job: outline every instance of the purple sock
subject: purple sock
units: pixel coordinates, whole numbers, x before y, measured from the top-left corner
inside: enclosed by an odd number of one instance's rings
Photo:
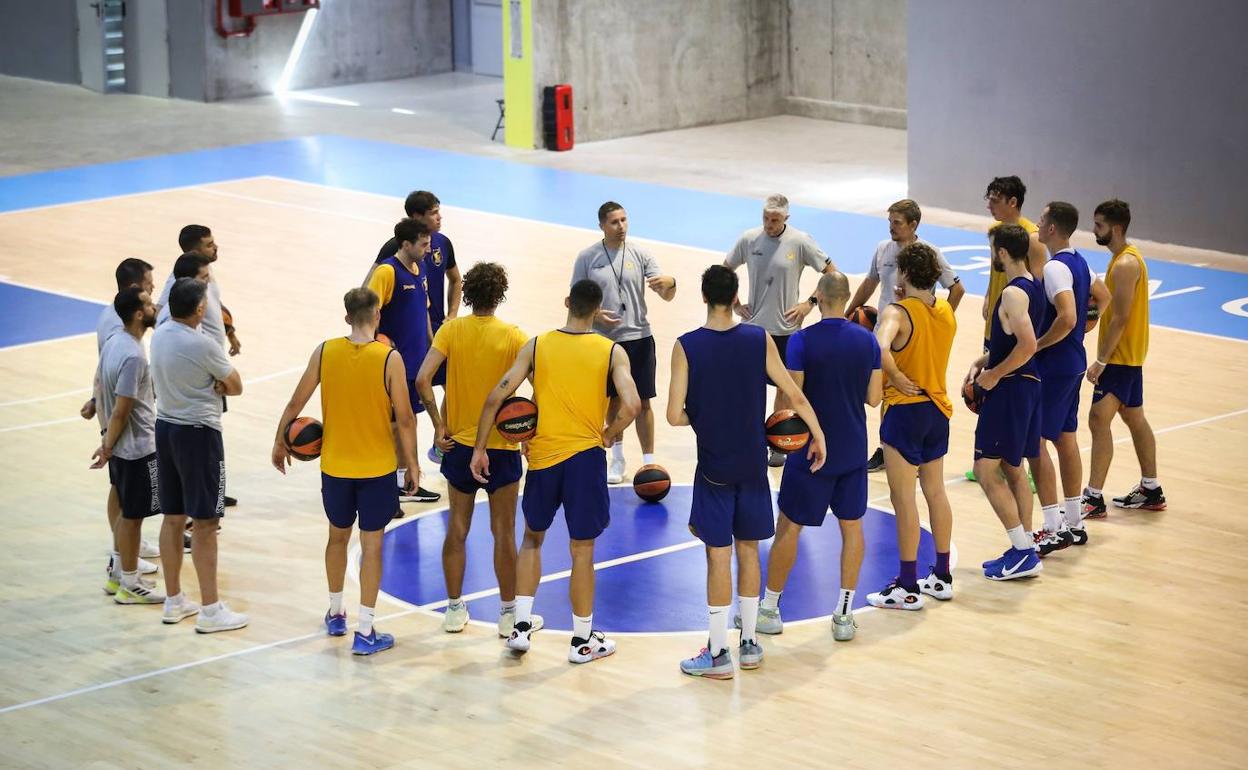
[[[909,590],[917,591],[917,561],[903,561],[900,562],[900,569],[898,581],[901,586]]]
[[[938,575],[946,577],[950,575],[950,552],[941,553],[936,552],[936,564],[934,570]]]

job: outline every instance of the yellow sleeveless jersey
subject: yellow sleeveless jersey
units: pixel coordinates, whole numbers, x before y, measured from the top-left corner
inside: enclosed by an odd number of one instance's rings
[[[985,319],[985,323],[983,336],[986,341],[989,337],[991,330],[991,309],[996,307],[997,301],[1007,282],[1005,273],[992,268],[991,263],[992,256],[990,253],[990,277],[987,298],[988,306],[990,310],[989,316]],[[1017,223],[1030,235],[1038,232],[1038,226],[1025,217],[1020,216]],[[1003,223],[994,220],[993,227]]]
[[[374,478],[397,471],[397,459],[391,427],[392,407],[385,380],[386,360],[394,350],[380,342],[356,343],[344,337],[327,340],[323,345],[320,364],[320,385],[324,428],[320,461],[323,473],[340,478]]]
[[[1140,270],[1131,301],[1131,309],[1127,324],[1117,345],[1106,363],[1142,367],[1146,357],[1149,341],[1149,306],[1150,298],[1148,273],[1146,263],[1135,246],[1129,245],[1111,258],[1105,280],[1106,285],[1112,297],[1116,283],[1113,271],[1116,262],[1124,255],[1134,256],[1138,262]],[[1112,302],[1110,307],[1101,310],[1098,342],[1104,339],[1113,317]]]
[[[904,348],[892,352],[896,365],[915,385],[924,390],[922,394],[907,397],[886,381],[884,391],[884,402],[889,405],[916,403],[930,400],[949,418],[952,414],[952,405],[946,390],[946,372],[956,329],[956,321],[952,307],[946,300],[938,298],[932,307],[919,298],[909,297],[896,303],[907,312],[912,326],[912,333]]]
[[[607,393],[613,342],[597,333],[574,333],[556,330],[540,335],[536,340],[533,381],[534,400],[538,408],[537,433],[529,443],[529,469],[536,470],[551,467],[582,451],[601,445],[609,399]]]
[[[431,346],[447,357],[446,392],[447,433],[457,443],[470,447],[476,444],[478,424],[484,404],[490,392],[512,365],[526,338],[518,328],[493,316],[468,315],[446,321],[435,335]],[[518,450],[518,446],[503,439],[496,429],[492,429],[486,448]]]

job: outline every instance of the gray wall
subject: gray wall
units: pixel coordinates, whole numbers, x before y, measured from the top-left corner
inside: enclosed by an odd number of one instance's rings
[[[1086,225],[1097,202],[1116,195],[1132,204],[1131,236],[1241,252],[1242,182],[1248,172],[1248,89],[1245,85],[1244,31],[1248,29],[1248,4],[1240,0],[1097,0],[1048,0],[1042,3],[1011,0],[1007,10],[999,0],[952,0],[940,3],[915,2],[909,6],[909,183],[911,196],[928,205],[982,213],[984,188],[993,175],[1017,173],[1029,187],[1024,212],[1034,219],[1045,200],[1067,199],[1079,207]]]
[[[75,0],[0,0],[0,74],[77,84],[80,80],[77,28],[77,12]]]

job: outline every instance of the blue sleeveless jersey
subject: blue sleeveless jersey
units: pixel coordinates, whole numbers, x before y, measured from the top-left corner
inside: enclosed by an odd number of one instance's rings
[[[987,368],[995,367],[1009,356],[1016,344],[1016,336],[1005,332],[1001,323],[999,311],[1001,301],[1000,297],[992,309]],[[1047,301],[1042,284],[1025,275],[1013,279],[1005,286],[1019,288],[1027,293],[1029,301],[1028,311],[1032,325],[1037,337]],[[1011,374],[1029,376],[1039,380],[1039,372],[1035,355]]]
[[[433,329],[435,333],[442,325],[445,319],[446,309],[446,271],[456,266],[453,248],[449,239],[439,231],[431,235],[430,250],[423,261],[422,270],[427,279],[427,286],[430,303],[429,311]]]
[[[408,379],[414,380],[429,346],[428,327],[428,296],[424,277],[414,275],[393,255],[380,263],[392,266],[395,276],[395,284],[390,302],[382,307],[379,331],[390,338],[402,357]]]
[[[1072,276],[1072,288],[1075,307],[1075,326],[1060,342],[1037,353],[1036,357],[1041,376],[1069,376],[1081,374],[1086,370],[1085,324],[1090,298],[1091,279],[1088,265],[1084,257],[1076,251],[1063,251],[1053,256],[1052,260],[1060,262],[1068,268]],[[1047,301],[1046,293],[1042,323],[1037,333],[1038,338],[1047,332],[1057,318],[1056,306]]]
[[[678,338],[688,361],[689,372],[685,408],[697,437],[698,471],[711,482],[727,484],[756,480],[766,475],[766,332],[762,327],[741,324],[722,332],[701,327]]]

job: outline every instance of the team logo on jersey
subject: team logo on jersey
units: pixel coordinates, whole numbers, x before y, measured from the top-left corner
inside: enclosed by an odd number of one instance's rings
[[[630,261],[626,261],[624,267],[626,269],[633,269],[633,263]]]
[[[441,266],[443,262],[443,257],[440,248],[432,250],[431,257],[434,266]]]
[[[405,284],[401,287],[404,291],[409,290],[413,290],[416,288],[415,284]]]
[[[795,259],[795,255],[793,252],[789,252],[786,256],[787,261],[794,261]]]

